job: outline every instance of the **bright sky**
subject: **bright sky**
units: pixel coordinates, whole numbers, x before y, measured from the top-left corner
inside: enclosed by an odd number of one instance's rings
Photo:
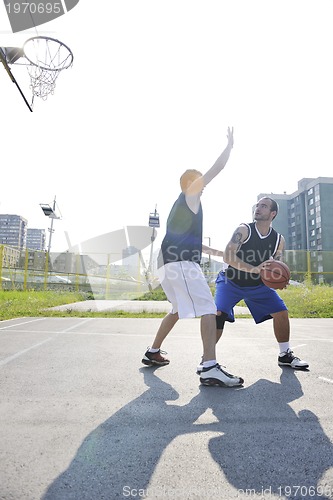
[[[207,171],[225,147],[227,126],[233,126],[235,143],[231,158],[224,171],[207,186],[202,198],[204,213],[204,234],[215,248],[223,248],[237,225],[251,220],[251,208],[260,192],[291,193],[297,191],[297,181],[304,177],[333,176],[332,126],[333,116],[332,25],[333,5],[331,0],[126,0],[95,2],[82,1],[67,14],[37,28],[38,34],[59,38],[74,52],[74,65],[59,76],[55,94],[46,101],[35,100],[34,112],[30,113],[1,64],[0,71],[2,142],[0,213],[15,213],[28,219],[28,226],[48,229],[49,221],[43,214],[39,203],[52,203],[55,195],[63,219],[55,221],[51,250],[62,251],[67,249],[64,231],[68,232],[72,244],[129,225],[147,225],[149,214],[157,207],[161,223],[158,242],[163,235],[169,210],[180,192],[179,177],[187,167]],[[33,30],[9,36],[10,27],[2,1],[0,7],[0,45],[22,46],[22,41],[36,34]],[[25,70],[19,82],[31,99]]]

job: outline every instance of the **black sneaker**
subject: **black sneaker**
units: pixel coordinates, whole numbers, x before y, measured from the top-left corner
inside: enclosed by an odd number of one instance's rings
[[[203,385],[208,386],[220,386],[233,387],[243,385],[244,381],[243,379],[230,374],[221,368],[219,364],[214,365],[214,366],[206,368],[203,367],[200,373],[200,381]]]
[[[142,359],[142,363],[148,366],[162,366],[170,364],[170,360],[162,356],[161,354],[166,354],[166,352],[159,349],[157,352],[149,352],[148,348]]]
[[[309,367],[309,364],[297,357],[293,355],[293,351],[289,348],[288,350],[278,356],[278,365],[283,366],[289,366],[294,369],[305,369]]]

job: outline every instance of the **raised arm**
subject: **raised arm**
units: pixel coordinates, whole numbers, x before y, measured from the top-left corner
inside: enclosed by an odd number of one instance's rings
[[[222,153],[215,162],[213,166],[203,175],[204,183],[204,187],[215,177],[223,170],[228,161],[232,149],[234,144],[233,133],[233,128],[228,127],[227,134],[227,138],[228,142],[226,147]]]
[[[228,127],[227,134],[227,138],[228,142],[226,147],[210,169],[204,174],[193,182],[190,187],[186,194],[188,197],[195,196],[200,197],[203,189],[208,183],[222,171],[226,164],[229,158],[232,149],[234,144],[233,133],[233,128]]]

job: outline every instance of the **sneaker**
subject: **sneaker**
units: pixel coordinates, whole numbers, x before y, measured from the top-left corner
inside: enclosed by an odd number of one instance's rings
[[[218,363],[212,367],[206,368],[202,367],[200,374],[200,381],[203,385],[208,386],[222,386],[233,387],[242,385],[244,382],[243,378],[233,376],[221,368],[221,367]]]
[[[201,372],[202,372],[203,368],[203,356],[200,363],[197,367],[196,372],[199,376]]]
[[[170,360],[162,356],[161,354],[167,354],[165,351],[149,352],[149,348],[148,348],[144,355],[143,360],[142,358],[142,363],[148,366],[162,366],[170,364]]]
[[[278,356],[278,365],[283,366],[289,366],[294,369],[305,369],[309,367],[308,363],[293,355],[293,351],[289,348],[288,350]]]

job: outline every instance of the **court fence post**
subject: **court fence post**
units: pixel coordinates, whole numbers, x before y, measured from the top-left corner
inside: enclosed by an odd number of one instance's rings
[[[0,245],[0,290],[2,290],[2,276],[3,260],[3,245]]]
[[[26,290],[27,288],[27,284],[28,266],[28,259],[29,255],[27,247],[25,250],[25,262],[24,271],[23,286],[23,290]]]

